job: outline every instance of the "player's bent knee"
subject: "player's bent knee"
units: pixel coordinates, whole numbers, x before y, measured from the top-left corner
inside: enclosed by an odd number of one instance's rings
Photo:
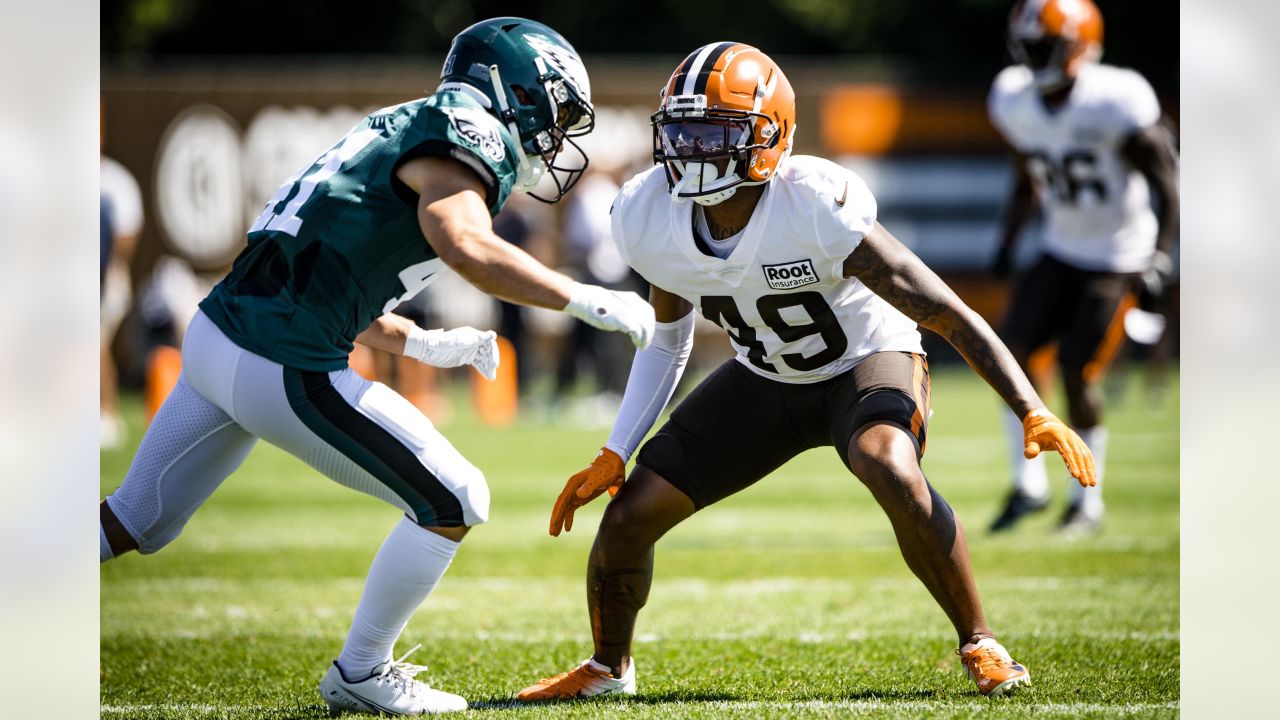
[[[179,514],[165,511],[157,499],[153,499],[148,502],[136,502],[137,498],[125,496],[118,491],[108,498],[108,507],[121,528],[134,543],[134,549],[143,555],[155,553],[175,540],[181,533],[193,512]],[[114,550],[117,543],[113,540],[112,545]]]
[[[419,527],[454,542],[461,542],[470,530],[470,526],[456,526],[448,527],[424,525]]]
[[[175,540],[181,533],[190,518],[190,514],[176,518],[168,519],[167,523],[162,524],[158,523],[134,536],[137,542],[137,549],[139,553],[145,555],[155,553]]]
[[[874,490],[878,487],[898,486],[913,481],[919,473],[919,468],[915,446],[907,430],[894,423],[886,422],[876,422],[867,425],[856,431],[850,441],[848,451],[850,468],[859,479]]]
[[[490,510],[490,492],[483,472],[468,462],[457,462],[442,474],[441,480],[452,492],[462,506],[463,526],[472,527],[487,522]]]
[[[648,518],[629,503],[612,500],[607,506],[599,527],[598,534],[600,540],[610,545],[632,546],[650,544],[662,535],[662,530],[651,528],[653,518]]]
[[[914,453],[914,446],[907,430],[896,423],[882,420],[876,420],[867,423],[856,430],[850,439],[849,450],[851,464],[872,469],[878,469],[894,465],[897,461],[897,456],[902,455],[905,448]]]
[[[611,502],[607,505],[599,526],[599,534],[602,538],[617,539],[622,539],[634,529],[634,517],[635,513],[626,507],[626,502]]]

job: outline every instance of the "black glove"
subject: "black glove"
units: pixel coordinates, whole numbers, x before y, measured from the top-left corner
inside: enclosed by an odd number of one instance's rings
[[[1013,249],[1011,245],[1004,245],[1002,244],[997,251],[989,270],[992,276],[1001,280],[1008,278],[1011,274],[1013,269]]]
[[[1172,283],[1173,265],[1171,257],[1165,252],[1157,250],[1152,257],[1151,264],[1139,277],[1138,298],[1139,307],[1145,310],[1150,310],[1156,306],[1163,297]]]

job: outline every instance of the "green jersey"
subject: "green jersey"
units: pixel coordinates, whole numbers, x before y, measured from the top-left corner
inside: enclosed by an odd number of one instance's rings
[[[329,371],[345,368],[355,337],[376,318],[416,294],[446,268],[422,235],[416,214],[418,195],[395,177],[401,164],[422,155],[452,158],[472,168],[483,181],[490,213],[496,215],[510,194],[517,173],[520,148],[503,125],[470,96],[446,90],[432,96],[377,111],[366,118],[313,163],[295,174],[274,195],[248,233],[248,247],[236,258],[232,270],[199,305],[205,314],[239,346],[283,365],[309,371]]]

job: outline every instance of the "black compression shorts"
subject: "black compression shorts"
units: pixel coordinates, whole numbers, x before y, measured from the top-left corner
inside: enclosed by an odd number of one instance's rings
[[[927,363],[922,355],[899,352],[875,352],[843,375],[813,384],[784,383],[759,376],[734,359],[727,361],[702,382],[673,412],[668,422],[641,448],[636,463],[649,468],[687,494],[699,510],[757,482],[796,455],[813,447],[833,446],[848,467],[847,446],[855,431],[874,420],[895,423],[911,434],[920,456],[924,454],[929,406],[929,379]]]

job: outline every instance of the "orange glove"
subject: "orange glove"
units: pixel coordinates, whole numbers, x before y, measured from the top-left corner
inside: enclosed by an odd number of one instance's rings
[[[1028,459],[1034,458],[1043,451],[1056,451],[1061,454],[1070,474],[1077,479],[1081,486],[1088,487],[1097,485],[1096,467],[1092,453],[1080,437],[1059,419],[1044,408],[1030,411],[1023,419],[1025,451],[1024,456]]]
[[[602,448],[590,466],[570,477],[554,506],[549,531],[554,538],[559,536],[562,526],[564,531],[572,530],[574,512],[578,508],[588,503],[607,489],[611,497],[617,493],[624,481],[625,464],[617,454],[610,450]]]

